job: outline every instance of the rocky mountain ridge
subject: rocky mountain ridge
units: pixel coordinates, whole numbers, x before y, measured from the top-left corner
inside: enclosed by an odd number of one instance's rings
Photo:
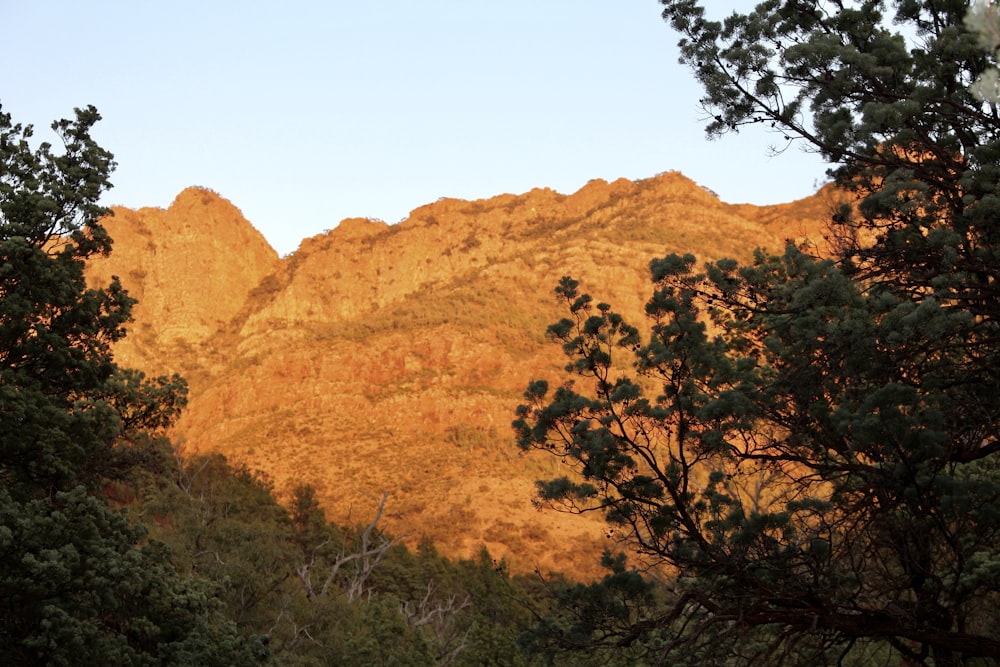
[[[551,292],[561,275],[573,274],[587,291],[636,321],[650,290],[647,268],[650,258],[690,250],[704,260],[727,256],[746,258],[759,245],[779,250],[786,239],[817,239],[836,202],[829,188],[802,202],[770,207],[726,204],[682,175],[672,172],[639,181],[593,181],[570,196],[545,189],[475,201],[443,199],[419,208],[398,225],[350,218],[329,232],[304,240],[296,252],[282,259],[232,204],[210,190],[192,188],[182,192],[168,209],[117,209],[104,223],[115,242],[115,252],[90,266],[90,279],[99,284],[115,274],[139,301],[129,336],[115,349],[120,362],[153,373],[181,372],[191,383],[189,407],[172,434],[184,452],[218,451],[268,473],[280,494],[298,483],[313,483],[331,520],[365,521],[383,490],[390,493],[387,528],[415,539],[426,534],[446,553],[469,555],[484,545],[520,570],[535,568],[594,573],[598,553],[609,544],[601,522],[533,508],[533,481],[557,471],[552,460],[518,454],[508,425],[527,381],[540,376],[556,381],[564,376],[559,348],[545,341],[545,327],[563,315]]]

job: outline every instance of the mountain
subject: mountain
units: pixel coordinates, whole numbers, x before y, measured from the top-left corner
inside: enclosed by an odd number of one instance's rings
[[[542,376],[556,382],[565,376],[560,349],[545,340],[544,328],[564,315],[552,292],[561,275],[573,275],[589,293],[637,322],[650,289],[647,268],[650,259],[672,252],[694,252],[705,260],[727,256],[746,259],[759,245],[779,250],[788,238],[815,243],[835,206],[836,195],[829,187],[801,202],[767,207],[728,204],[680,174],[671,172],[641,181],[593,181],[570,196],[545,189],[475,201],[443,199],[415,210],[396,226],[368,219],[346,219],[331,231],[305,240],[295,253],[281,259],[234,205],[208,189],[185,189],[168,209],[118,209],[103,222],[115,241],[115,252],[89,266],[95,285],[115,274],[139,301],[129,336],[115,348],[119,361],[154,374],[180,372],[190,382],[189,406],[172,433],[183,454],[217,451],[267,473],[280,496],[301,482],[314,484],[330,521],[368,521],[382,492],[389,492],[385,528],[414,540],[428,535],[445,554],[468,555],[485,546],[519,570],[563,570],[582,576],[595,573],[599,551],[611,546],[599,517],[571,517],[533,507],[534,481],[558,471],[558,462],[516,451],[509,425],[527,382]]]

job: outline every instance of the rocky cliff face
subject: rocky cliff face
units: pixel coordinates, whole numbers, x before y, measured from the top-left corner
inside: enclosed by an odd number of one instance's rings
[[[117,207],[105,223],[114,240],[114,254],[109,258],[98,258],[90,266],[89,280],[102,284],[115,274],[139,302],[134,311],[135,321],[126,340],[116,352],[123,362],[152,370],[173,365],[160,351],[178,345],[197,345],[205,342],[226,326],[243,307],[251,290],[279,267],[279,258],[261,234],[249,224],[235,206],[212,191],[201,188],[188,188],[179,194],[168,209],[144,208],[137,211]]]
[[[121,361],[154,373],[182,372],[192,386],[189,407],[173,434],[185,452],[219,451],[267,472],[280,493],[301,482],[316,485],[330,520],[361,521],[367,517],[382,491],[389,491],[389,529],[415,538],[427,534],[447,553],[470,555],[484,545],[522,570],[537,567],[591,573],[606,539],[600,521],[535,510],[532,505],[534,480],[557,471],[554,462],[517,452],[508,426],[525,385],[534,377],[562,378],[561,351],[544,340],[545,326],[563,316],[551,293],[561,275],[574,275],[590,293],[638,321],[650,289],[646,270],[650,259],[671,252],[694,251],[703,258],[746,257],[758,245],[780,249],[786,238],[816,237],[832,209],[829,193],[782,207],[730,206],[677,173],[639,181],[594,181],[570,196],[543,189],[475,202],[445,199],[417,209],[399,225],[349,218],[328,233],[305,240],[295,253],[281,260],[231,204],[206,189],[186,189],[168,209],[117,210],[105,223],[116,243],[112,257],[95,262],[90,276],[98,283],[114,273],[140,301],[130,336],[117,350]]]

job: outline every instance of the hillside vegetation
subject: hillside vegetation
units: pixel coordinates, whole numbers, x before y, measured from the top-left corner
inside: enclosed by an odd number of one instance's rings
[[[554,570],[594,576],[601,551],[609,545],[600,520],[573,519],[533,507],[535,480],[552,474],[557,463],[535,454],[518,454],[509,424],[529,378],[562,375],[563,357],[544,337],[545,327],[563,316],[552,289],[569,272],[596,296],[626,311],[639,312],[649,293],[649,261],[666,253],[695,251],[700,259],[747,258],[757,246],[779,250],[787,241],[823,245],[823,229],[838,201],[829,187],[801,202],[767,207],[727,204],[677,172],[643,180],[593,181],[570,196],[543,189],[479,201],[444,199],[421,207],[396,226],[365,219],[347,219],[329,232],[304,240],[297,252],[280,259],[235,206],[210,190],[190,187],[167,209],[117,209],[103,223],[116,243],[113,255],[91,260],[88,280],[99,285],[115,274],[138,301],[128,336],[116,347],[117,361],[153,374],[180,373],[190,382],[189,405],[171,434],[185,456],[218,452],[267,476],[283,499],[296,484],[312,484],[330,520],[350,522],[369,513],[383,492],[388,493],[384,524],[413,543],[426,536],[446,555],[471,557],[484,546],[518,571]]]

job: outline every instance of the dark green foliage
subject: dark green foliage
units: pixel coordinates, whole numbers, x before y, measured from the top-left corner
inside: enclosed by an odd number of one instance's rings
[[[533,662],[518,646],[517,639],[532,623],[524,580],[510,577],[503,563],[495,563],[484,550],[477,559],[453,561],[438,554],[431,543],[422,540],[414,552],[378,530],[376,521],[350,528],[328,524],[310,486],[293,488],[288,512],[274,500],[268,481],[242,466],[229,464],[222,456],[214,455],[167,463],[164,470],[135,486],[143,488],[129,508],[149,521],[152,535],[168,544],[173,565],[212,591],[227,617],[236,621],[247,642],[265,634],[275,663],[285,665],[400,664],[425,665],[527,665]],[[365,561],[351,557],[367,550],[382,551]]]
[[[83,270],[88,257],[110,252],[111,240],[99,223],[99,216],[108,212],[95,203],[103,190],[110,186],[107,177],[114,165],[110,154],[91,141],[89,130],[100,117],[92,107],[77,111],[76,121],[59,121],[52,125],[65,146],[62,154],[54,155],[46,142],[33,151],[29,143],[33,128],[13,124],[9,115],[0,111],[0,399],[4,408],[0,414],[0,472],[14,498],[41,497],[82,484],[91,489],[130,469],[129,455],[116,445],[169,425],[184,403],[185,388],[179,377],[148,380],[140,373],[117,368],[108,345],[121,338],[134,301],[126,295],[116,279],[106,288],[88,289]]]
[[[747,15],[733,15],[722,22],[710,21],[695,0],[662,0],[665,18],[682,34],[682,60],[691,65],[706,91],[702,103],[714,119],[707,128],[714,136],[751,124],[769,125],[789,141],[803,142],[830,160],[837,182],[862,197],[858,208],[839,212],[832,230],[842,259],[870,280],[889,283],[912,294],[932,291],[977,315],[996,318],[998,268],[996,219],[1000,209],[1000,122],[995,105],[982,103],[968,88],[990,64],[978,36],[964,27],[968,1],[868,0],[848,3],[769,0]]]
[[[713,135],[763,122],[819,150],[833,163],[836,182],[857,194],[857,205],[838,211],[831,223],[832,259],[817,259],[792,246],[778,257],[760,251],[748,267],[727,259],[697,270],[694,257],[673,255],[650,263],[654,289],[646,308],[650,334],[646,339],[607,306],[595,304],[569,277],[556,290],[572,316],[548,329],[571,360],[566,370],[589,381],[584,385],[532,382],[515,424],[523,448],[543,448],[570,463],[579,475],[541,484],[541,498],[579,512],[599,508],[645,566],[665,571],[673,583],[658,612],[623,624],[612,618],[567,633],[582,645],[643,641],[654,659],[719,664],[848,664],[891,659],[938,666],[1000,659],[1000,569],[1000,343],[997,210],[1000,158],[1000,116],[967,90],[988,63],[974,36],[963,28],[967,2],[762,2],[755,11],[716,23],[692,0],[663,0],[665,17],[683,34],[682,53],[703,84]]]
[[[589,584],[574,584],[562,581],[545,582],[550,598],[550,608],[544,612],[537,611],[540,622],[520,637],[520,643],[533,652],[556,656],[567,651],[589,650],[599,653],[604,660],[615,657],[633,664],[642,657],[644,646],[633,646],[642,634],[634,628],[646,626],[656,611],[654,583],[627,567],[624,553],[614,557],[606,552],[603,563],[611,572],[600,581]],[[614,651],[608,651],[605,640],[614,636]]]
[[[248,633],[251,637],[265,633],[273,618],[269,607],[276,604],[276,593],[291,576],[294,550],[290,523],[286,511],[272,498],[270,486],[261,477],[244,467],[233,467],[220,455],[192,459],[185,465],[175,463],[164,475],[158,476],[159,488],[153,497],[142,504],[133,504],[133,511],[142,513],[156,523],[153,535],[170,545],[174,562],[181,572],[217,583],[216,598],[225,606],[226,616],[245,628],[257,629]]]
[[[97,219],[108,212],[96,205],[114,163],[88,136],[97,112],[89,108],[54,126],[67,147],[62,155],[52,155],[47,144],[31,150],[31,131],[0,115],[0,476],[0,652],[4,664],[103,665],[247,665],[269,660],[278,664],[527,665],[515,641],[529,621],[509,574],[485,555],[476,561],[449,562],[426,543],[414,554],[377,528],[382,504],[371,524],[343,527],[328,524],[310,487],[294,489],[288,511],[276,502],[267,479],[218,455],[180,460],[163,434],[184,407],[186,388],[181,378],[150,378],[115,365],[109,346],[122,337],[133,303],[115,279],[103,289],[86,286],[83,263],[90,257],[110,251],[111,241]],[[113,510],[108,497],[125,508]]]
[[[105,288],[88,288],[83,275],[86,258],[111,251],[111,241],[98,221],[106,211],[96,204],[114,165],[110,154],[95,144],[88,133],[99,116],[91,106],[52,126],[64,146],[57,156],[46,143],[30,148],[31,128],[13,124],[9,115],[0,111],[0,481],[0,654],[8,664],[103,665],[114,664],[175,665],[251,664],[264,656],[259,644],[241,639],[200,581],[178,576],[161,545],[146,540],[146,530],[110,507],[102,488],[134,476],[137,464],[158,464],[155,435],[170,424],[185,400],[180,378],[146,380],[141,374],[117,368],[108,347],[122,336],[133,302],[115,281]]]
[[[600,507],[646,561],[666,563],[679,573],[672,616],[705,615],[697,631],[738,618],[748,626],[784,626],[787,635],[770,637],[778,644],[798,634],[824,636],[831,646],[869,637],[892,636],[902,649],[928,644],[937,652],[994,655],[997,624],[991,612],[999,581],[976,563],[996,563],[1000,521],[1000,472],[986,430],[1000,412],[998,398],[988,390],[990,379],[970,366],[964,338],[973,322],[964,312],[943,308],[933,300],[905,301],[883,289],[862,290],[830,261],[814,261],[791,247],[783,258],[760,257],[755,265],[743,268],[721,261],[699,275],[680,257],[652,263],[658,286],[647,307],[653,333],[645,345],[609,310],[596,316],[566,280],[559,290],[576,319],[550,329],[575,360],[568,369],[593,381],[589,397],[566,385],[550,396],[544,383],[533,383],[516,425],[523,446],[544,448],[577,464],[582,480],[564,478],[542,485],[541,497],[577,509]],[[633,357],[638,379],[614,370],[613,359],[620,354]],[[605,622],[595,628],[621,641],[629,632]],[[704,641],[678,632],[677,648]],[[659,396],[647,400],[643,387],[660,386]],[[663,628],[663,624],[636,624],[641,628]]]
[[[88,495],[82,486],[70,491],[23,503],[12,500],[5,490],[0,495],[0,633],[6,664],[102,665],[110,664],[181,665],[253,664],[261,655],[251,642],[242,642],[213,599],[213,590],[196,579],[179,577],[170,564],[162,544],[145,542],[145,529],[108,508],[104,500]]]

